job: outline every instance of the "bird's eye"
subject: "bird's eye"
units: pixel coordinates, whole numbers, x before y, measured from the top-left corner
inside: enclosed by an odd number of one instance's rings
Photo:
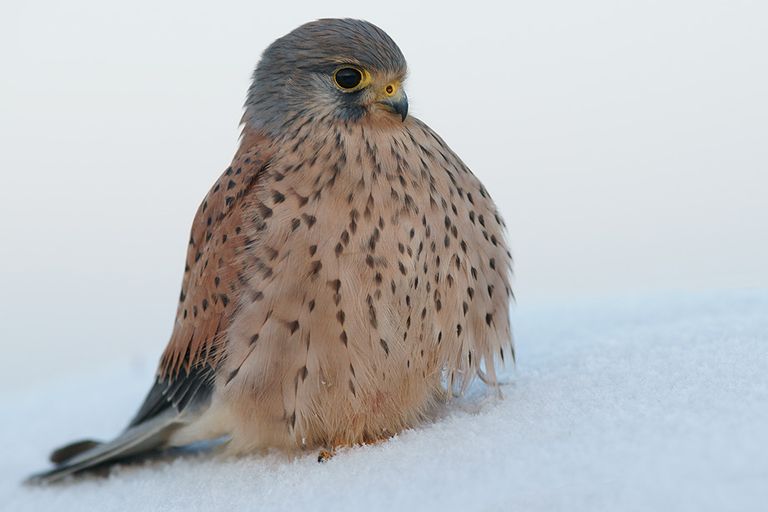
[[[363,73],[358,69],[351,67],[344,67],[337,70],[334,74],[334,80],[337,86],[345,90],[355,89],[363,81]]]

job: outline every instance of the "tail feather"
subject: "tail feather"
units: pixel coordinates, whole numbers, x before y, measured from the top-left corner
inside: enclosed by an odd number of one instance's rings
[[[91,449],[102,443],[94,440],[81,440],[68,444],[57,449],[52,452],[49,459],[52,463],[59,465],[79,454]]]
[[[51,470],[33,475],[27,479],[27,483],[51,483],[84,470],[91,469],[106,463],[111,463],[164,448],[168,439],[173,432],[185,423],[176,411],[170,409],[149,420],[126,429],[121,435],[111,441],[103,443],[98,443],[94,441],[82,441],[65,446],[53,452],[50,459],[58,465]]]
[[[154,455],[168,448],[169,438],[180,428],[195,422],[210,404],[213,385],[213,367],[206,364],[200,364],[179,372],[177,376],[156,379],[139,410],[126,429],[116,438],[108,442],[102,443],[90,440],[78,441],[59,448],[52,453],[50,459],[56,465],[53,469],[28,477],[27,483],[48,483],[58,481],[70,475],[93,469],[100,469],[114,463],[137,459],[146,455]],[[202,439],[190,439],[191,443]]]

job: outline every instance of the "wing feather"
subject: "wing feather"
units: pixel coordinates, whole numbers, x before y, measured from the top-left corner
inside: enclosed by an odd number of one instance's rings
[[[173,332],[161,359],[158,371],[158,380],[168,382],[169,387],[177,376],[190,375],[195,367],[215,368],[223,354],[227,328],[238,305],[242,290],[242,262],[239,258],[241,251],[248,243],[243,225],[254,220],[245,218],[251,199],[249,194],[258,181],[269,160],[266,137],[247,137],[231,164],[213,186],[197,210],[191,230],[184,274]]]

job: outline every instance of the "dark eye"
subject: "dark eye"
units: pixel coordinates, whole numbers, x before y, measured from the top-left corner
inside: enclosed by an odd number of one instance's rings
[[[339,87],[343,89],[353,89],[361,83],[363,76],[361,72],[357,69],[349,67],[345,67],[336,71],[334,75],[334,80]]]

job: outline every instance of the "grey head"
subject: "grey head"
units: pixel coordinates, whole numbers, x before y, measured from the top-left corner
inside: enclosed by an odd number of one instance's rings
[[[301,26],[272,43],[264,52],[256,68],[248,95],[244,120],[251,127],[277,136],[291,123],[309,117],[356,121],[368,116],[385,116],[405,121],[408,105],[402,85],[406,72],[406,62],[400,49],[384,31],[369,22],[351,19],[321,19]]]

